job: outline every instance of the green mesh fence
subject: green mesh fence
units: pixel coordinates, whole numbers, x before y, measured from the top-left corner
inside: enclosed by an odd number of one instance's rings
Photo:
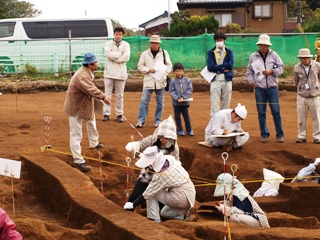
[[[22,41],[0,41],[0,73],[27,72],[26,64],[36,67],[38,73],[62,73],[76,70],[80,67],[84,54],[89,51],[94,52],[98,57],[100,61],[100,69],[103,70],[105,61],[104,48],[105,44],[108,39],[90,40],[71,40],[71,42],[66,40]],[[203,69],[206,65],[207,51],[214,46],[213,35],[205,34],[194,37],[168,38],[162,38],[161,48],[167,50],[173,63],[179,62],[183,63],[186,69],[199,70]],[[299,34],[297,35],[271,36],[271,40],[272,44],[271,49],[275,50],[280,56],[286,66],[292,66],[298,62],[296,56],[300,48],[310,48],[311,52],[315,54],[314,44],[318,34],[311,34],[305,35]],[[226,46],[233,49],[235,61],[234,68],[247,67],[248,61],[251,54],[259,48],[255,45],[258,40],[258,35],[254,36],[244,35],[233,35],[227,37]],[[138,36],[126,37],[123,39],[130,44],[131,50],[131,55],[130,60],[127,64],[128,70],[137,70],[137,64],[141,53],[145,50],[149,48],[149,37]]]
[[[191,37],[168,39],[162,39],[161,47],[169,52],[172,63],[180,62],[183,63],[186,69],[201,69],[206,66],[207,52],[209,49],[213,48],[214,44],[213,36],[205,34],[197,37]],[[278,53],[286,66],[293,66],[299,61],[296,57],[300,48],[309,48],[314,54],[314,45],[317,35],[316,33],[311,35],[278,36],[270,36],[272,45],[270,48]],[[235,62],[233,67],[247,67],[248,62],[251,54],[259,48],[256,44],[258,40],[258,36],[228,36],[225,45],[233,50]],[[130,69],[135,69],[139,56],[138,51],[132,50],[131,58],[132,58],[128,64]],[[149,45],[148,42],[149,38],[143,37],[139,37],[140,42],[139,47],[143,46],[142,49],[147,49]],[[132,38],[126,38],[124,39],[130,43],[132,49],[136,42],[131,42],[131,40],[136,41],[137,37]]]

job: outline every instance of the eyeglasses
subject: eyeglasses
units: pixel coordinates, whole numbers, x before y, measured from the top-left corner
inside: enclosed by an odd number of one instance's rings
[[[235,112],[235,117],[237,117],[241,120],[243,120],[243,118],[242,118],[236,113]]]

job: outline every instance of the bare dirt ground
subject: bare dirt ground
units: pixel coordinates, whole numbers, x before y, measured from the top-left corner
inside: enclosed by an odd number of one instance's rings
[[[101,168],[97,160],[99,156],[97,150],[90,150],[84,124],[82,148],[88,164],[94,168],[91,172],[84,174],[69,166],[72,162],[69,147],[69,131],[68,118],[62,111],[66,92],[43,92],[35,94],[0,94],[0,157],[9,159],[22,161],[21,179],[14,179],[13,186],[15,209],[14,214],[10,178],[0,177],[4,185],[0,187],[1,197],[1,205],[17,225],[17,230],[27,239],[161,239],[148,235],[147,230],[142,237],[123,235],[121,231],[114,237],[102,237],[98,234],[104,227],[93,221],[89,224],[83,224],[88,216],[79,216],[71,221],[65,213],[57,211],[48,200],[38,193],[42,181],[34,181],[37,169],[28,167],[26,156],[33,156],[45,162],[56,156],[61,162],[66,163],[67,175],[72,184],[67,187],[71,189],[87,176],[101,193],[102,182],[105,197],[115,203],[114,209],[118,212],[119,220],[130,229],[129,225],[144,214],[144,209],[138,209],[137,213],[126,212],[122,208],[126,200],[125,195],[127,174],[125,145],[133,138],[137,140],[142,139],[127,121],[121,124],[116,121],[114,110],[109,122],[101,122],[101,116],[97,115],[97,125],[100,135],[100,141],[105,144],[105,148],[101,150],[100,157],[103,161]],[[306,144],[296,144],[297,132],[296,96],[295,92],[281,91],[280,98],[282,122],[285,135],[285,143],[277,143],[271,114],[268,109],[267,119],[271,134],[270,142],[265,144],[260,143],[260,135],[253,92],[233,91],[231,107],[235,107],[239,101],[248,108],[248,116],[243,123],[243,128],[250,133],[250,138],[242,150],[229,152],[227,163],[227,172],[231,172],[231,164],[237,164],[238,168],[235,174],[240,181],[244,181],[252,196],[261,185],[263,178],[262,169],[266,168],[277,172],[286,177],[285,183],[280,185],[280,191],[277,197],[255,198],[267,215],[271,229],[258,229],[239,224],[231,224],[230,230],[232,239],[320,239],[319,221],[320,215],[318,200],[320,196],[319,185],[314,183],[289,183],[298,171],[319,156],[319,145],[313,144],[311,118],[308,123],[308,139]],[[198,222],[168,221],[160,223],[161,227],[150,221],[158,235],[171,233],[176,235],[170,239],[189,239],[223,239],[225,235],[222,216],[212,208],[212,201],[221,200],[213,197],[214,183],[218,175],[223,172],[222,149],[201,146],[197,143],[204,140],[204,130],[209,120],[209,92],[194,92],[190,112],[191,120],[195,136],[186,136],[178,138],[183,166],[187,169],[196,187],[197,192]],[[125,117],[134,125],[136,124],[141,92],[125,92]],[[156,102],[153,96],[149,108],[149,114],[145,128],[139,129],[141,135],[146,136],[153,133],[153,116]],[[52,118],[49,129],[49,144],[52,145],[51,151],[41,152],[39,148],[45,144],[45,115]],[[166,93],[163,120],[173,113],[170,96]],[[47,167],[59,177],[60,165],[49,162]],[[139,170],[130,170],[130,189],[134,184]],[[136,230],[143,232],[145,228],[142,218],[140,225],[135,225]],[[82,199],[82,205],[92,200],[89,193],[87,198]],[[47,192],[53,192],[58,186],[48,187]],[[101,203],[101,214],[106,210]],[[46,176],[40,176],[44,181]]]

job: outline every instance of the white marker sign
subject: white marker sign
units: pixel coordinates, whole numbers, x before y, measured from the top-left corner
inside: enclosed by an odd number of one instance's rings
[[[0,158],[0,175],[1,175],[9,177],[20,178],[21,168],[21,161],[10,160],[8,159]]]

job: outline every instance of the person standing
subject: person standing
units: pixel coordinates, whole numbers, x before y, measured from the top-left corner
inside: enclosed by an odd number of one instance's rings
[[[247,68],[246,73],[247,80],[254,90],[260,128],[261,142],[265,143],[269,142],[270,133],[267,126],[266,117],[266,107],[268,102],[272,114],[276,132],[277,143],[284,143],[284,133],[282,127],[282,123],[281,119],[278,89],[278,76],[284,72],[284,65],[279,55],[268,47],[271,46],[270,37],[266,34],[259,35],[259,41],[255,44],[259,46],[259,50],[251,54]]]
[[[190,105],[190,101],[184,101],[190,97],[193,91],[192,83],[190,79],[184,76],[184,66],[180,63],[175,63],[173,69],[176,76],[174,80],[170,82],[169,88],[169,92],[172,98],[172,104],[174,108],[174,115],[177,127],[177,135],[184,136],[185,134],[182,127],[180,115],[182,114],[185,122],[185,127],[188,135],[193,136],[194,134],[192,130],[191,122],[189,116],[188,109]]]
[[[151,97],[152,93],[155,92],[156,96],[156,104],[157,102],[154,118],[154,127],[158,127],[161,121],[162,114],[164,106],[164,99],[165,87],[167,83],[166,79],[167,75],[171,72],[172,64],[168,52],[160,48],[160,42],[161,44],[160,36],[156,35],[152,35],[149,40],[150,48],[142,53],[139,60],[138,65],[138,70],[144,74],[143,85],[143,90],[140,105],[139,107],[138,122],[135,127],[142,128],[145,123],[146,118],[148,111],[148,107]],[[157,61],[164,63],[167,67],[159,81],[149,74],[151,73],[156,73],[156,69],[154,67]]]
[[[244,132],[241,126],[241,122],[246,118],[247,112],[246,108],[239,103],[237,107],[233,109],[224,109],[217,112],[212,116],[210,121],[205,130],[205,140],[207,144],[217,147],[222,147],[224,151],[229,151],[233,149],[242,149],[244,144],[248,141],[250,135],[246,132]],[[219,137],[214,135],[227,135],[230,133],[244,133],[236,136],[224,137]]]
[[[125,83],[128,77],[126,62],[128,62],[130,58],[130,46],[127,42],[122,40],[124,33],[124,29],[121,27],[116,27],[114,30],[114,37],[113,41],[108,41],[105,48],[106,60],[104,74],[105,94],[111,101],[113,88],[115,89],[116,103],[116,109],[117,121],[121,124],[124,120],[122,116],[123,112],[123,97],[124,93]],[[104,104],[104,113],[102,121],[108,121],[111,113],[111,104]]]
[[[94,71],[98,70],[98,59],[93,53],[89,52],[84,55],[83,66],[73,76],[70,81],[64,105],[63,110],[69,117],[70,135],[70,147],[74,161],[72,166],[84,172],[87,172],[91,170],[90,166],[86,165],[85,161],[81,154],[82,126],[82,120],[86,121],[86,126],[88,134],[90,149],[99,149],[105,146],[99,142],[99,135],[96,126],[96,121],[94,111],[94,99],[102,100],[106,103],[110,103],[110,101],[106,95],[95,86],[94,81]]]
[[[319,92],[320,82],[320,63],[310,59],[313,57],[308,48],[303,48],[299,50],[299,55],[296,57],[300,58],[300,62],[294,66],[294,80],[297,87],[297,105],[298,127],[298,138],[295,143],[306,143],[307,125],[307,114],[309,110],[312,118],[313,132],[312,136],[315,144],[320,144],[320,102],[319,98],[320,90]]]
[[[232,80],[234,76],[233,69],[234,60],[233,51],[230,49],[225,47],[224,43],[226,39],[226,35],[222,32],[218,32],[214,35],[215,47],[208,51],[207,66],[208,71],[216,73],[210,84],[210,91],[211,111],[210,116],[221,109],[228,109],[230,108],[230,104],[232,93]],[[221,108],[220,107],[220,101],[221,103]]]

